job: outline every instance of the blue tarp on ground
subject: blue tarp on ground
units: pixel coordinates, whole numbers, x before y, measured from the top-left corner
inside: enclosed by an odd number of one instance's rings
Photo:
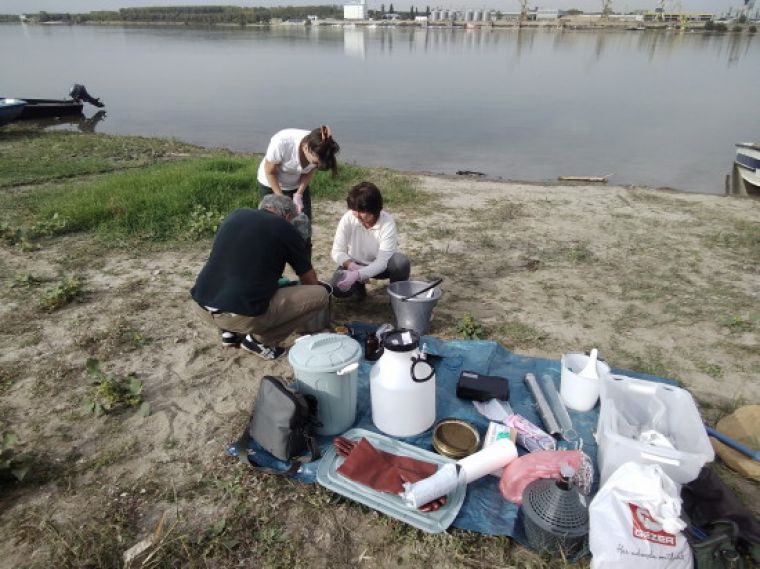
[[[559,391],[560,361],[516,355],[493,341],[443,340],[425,335],[422,341],[426,346],[436,370],[437,396],[436,404],[437,418],[452,417],[464,419],[476,425],[483,436],[489,421],[477,412],[471,402],[457,398],[455,393],[457,381],[462,370],[474,371],[481,374],[507,377],[510,385],[510,403],[514,411],[538,425],[542,424],[533,404],[533,400],[523,380],[526,373],[533,373],[537,378],[547,373],[553,378]],[[511,536],[523,544],[527,542],[518,514],[518,507],[502,498],[498,488],[498,478],[488,476],[467,486],[466,500],[452,526],[486,534]],[[596,465],[597,447],[593,434],[599,417],[599,405],[594,410],[584,413],[569,411],[575,429],[583,441],[582,449]],[[372,363],[363,361],[360,365],[356,427],[379,433],[371,420],[369,377]],[[265,466],[283,470],[287,465],[275,459],[252,443],[249,453],[252,459]],[[318,462],[304,464],[295,478],[308,483],[315,482]],[[432,451],[431,430],[418,436],[399,440]],[[665,383],[675,383],[671,380],[630,371],[613,369],[614,373]],[[357,340],[362,340],[368,326],[352,322],[352,329]],[[326,449],[331,443],[332,437],[320,437],[320,447]],[[594,491],[598,482],[598,472],[595,476]]]

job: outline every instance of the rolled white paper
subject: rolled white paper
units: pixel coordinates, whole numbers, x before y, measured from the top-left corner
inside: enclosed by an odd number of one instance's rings
[[[468,484],[484,476],[505,466],[517,457],[517,451],[513,442],[508,439],[500,439],[478,452],[464,458],[457,462],[464,473],[466,483]]]
[[[429,477],[412,484],[405,483],[402,498],[409,507],[417,508],[451,492],[460,484],[468,484],[488,474],[505,466],[517,457],[517,451],[513,442],[508,439],[500,439],[480,451],[462,459],[454,464],[449,463],[444,465],[434,474]]]
[[[450,463],[444,465],[434,474],[424,479],[412,484],[408,483],[403,484],[405,489],[402,497],[405,503],[412,508],[417,508],[451,492],[460,484],[464,484],[463,474],[456,464]]]

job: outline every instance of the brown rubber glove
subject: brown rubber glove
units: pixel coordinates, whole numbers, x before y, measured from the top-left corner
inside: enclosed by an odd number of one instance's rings
[[[336,471],[342,475],[354,481],[378,491],[396,494],[403,492],[403,481],[397,468],[388,461],[385,456],[371,445],[366,439],[362,438],[353,448],[343,463]]]
[[[401,495],[404,483],[413,483],[433,475],[437,470],[437,465],[409,457],[396,455],[375,448],[363,437],[358,443],[342,437],[336,437],[333,442],[338,454],[347,458],[344,462],[336,471],[342,475],[354,481],[378,491]],[[423,512],[435,511],[445,504],[446,499],[443,497],[419,508]]]

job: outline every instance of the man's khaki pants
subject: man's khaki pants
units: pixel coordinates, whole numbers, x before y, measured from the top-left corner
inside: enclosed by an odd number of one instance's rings
[[[193,301],[194,310],[204,321],[220,329],[243,334],[255,335],[261,342],[270,347],[277,346],[295,331],[308,333],[320,331],[324,327],[317,316],[323,311],[327,311],[329,298],[326,289],[319,285],[298,285],[278,289],[270,301],[269,307],[266,313],[255,317],[222,312],[217,314],[212,314]]]

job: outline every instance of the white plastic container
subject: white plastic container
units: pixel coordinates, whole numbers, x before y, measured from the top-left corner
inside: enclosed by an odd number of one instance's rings
[[[317,429],[319,435],[333,435],[343,433],[354,424],[356,416],[358,381],[358,365],[362,352],[360,343],[345,335],[324,333],[300,338],[289,351],[289,361],[294,371],[297,389],[302,393],[314,395],[318,401],[317,414],[322,426]]]
[[[410,330],[394,330],[385,335],[383,342],[384,353],[370,371],[370,387],[372,419],[376,427],[385,434],[397,437],[410,437],[421,433],[432,427],[436,417],[436,407],[435,402],[436,382],[433,368],[420,357],[419,344],[419,334]]]
[[[714,453],[694,400],[687,391],[674,386],[613,374],[602,382],[601,406],[597,434],[600,483],[604,483],[619,466],[629,461],[645,464],[659,464],[674,482],[685,484],[696,478],[704,464],[714,459]],[[652,437],[652,431],[665,437],[666,441],[659,437]],[[648,440],[658,444],[649,444]]]
[[[563,355],[561,359],[561,371],[560,394],[562,399],[566,406],[575,411],[584,412],[591,410],[596,404],[599,397],[601,379],[609,376],[611,370],[607,363],[596,360],[596,378],[586,372],[586,368],[592,358],[582,353],[569,353]]]

